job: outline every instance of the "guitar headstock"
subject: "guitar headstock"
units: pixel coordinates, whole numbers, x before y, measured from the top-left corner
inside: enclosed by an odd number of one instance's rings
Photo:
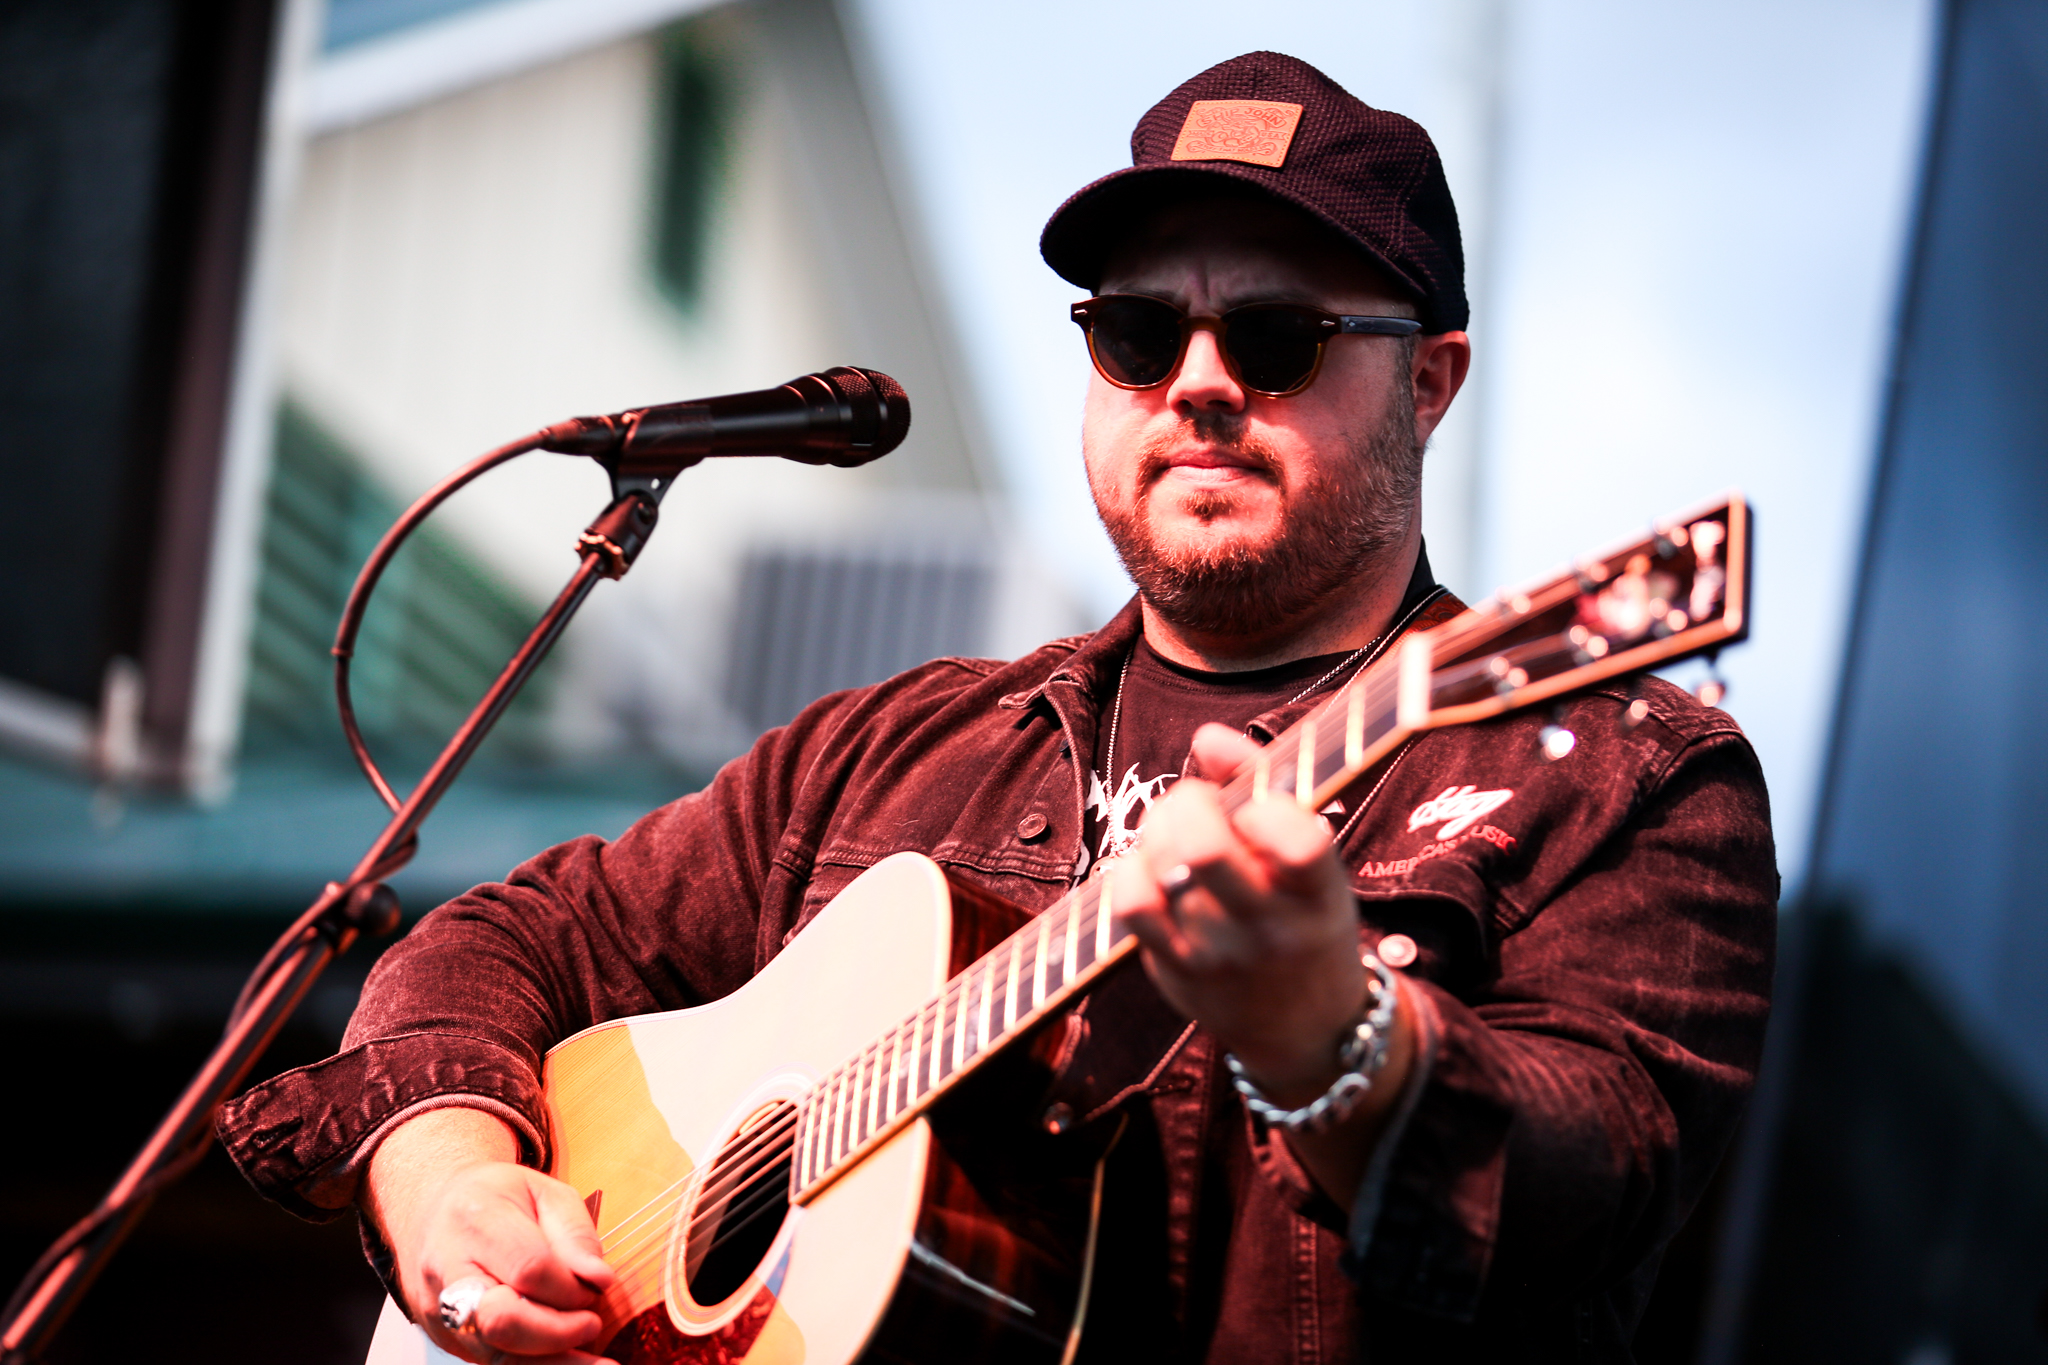
[[[1751,509],[1734,494],[1658,524],[1649,534],[1579,561],[1570,569],[1525,589],[1502,593],[1434,631],[1407,639],[1400,658],[1400,725],[1408,730],[1468,722],[1521,707],[1618,675],[1663,666],[1747,638]]]

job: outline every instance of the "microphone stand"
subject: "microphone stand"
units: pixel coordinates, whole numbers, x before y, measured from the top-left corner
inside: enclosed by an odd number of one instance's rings
[[[417,830],[447,791],[600,578],[620,578],[637,558],[656,524],[659,502],[673,479],[612,474],[613,500],[579,539],[580,562],[570,580],[344,882],[331,882],[252,974],[218,1045],[94,1212],[45,1252],[16,1291],[0,1336],[0,1365],[25,1365],[39,1358],[102,1269],[160,1192],[203,1156],[217,1106],[234,1094],[318,977],[364,933],[387,935],[399,924],[399,904],[383,880],[410,861],[417,848]]]

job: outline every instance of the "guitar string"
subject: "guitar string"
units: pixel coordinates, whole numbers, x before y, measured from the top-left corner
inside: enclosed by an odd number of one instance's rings
[[[665,1207],[638,1211],[660,1215],[659,1219],[645,1219],[626,1236],[615,1228],[604,1249],[607,1260],[622,1274],[633,1274],[665,1258],[670,1242],[671,1223],[665,1215],[673,1213],[689,1200],[693,1191],[686,1190],[674,1200],[657,1201]],[[743,1178],[749,1184],[762,1170],[777,1164],[794,1146],[793,1141],[783,1141],[768,1149],[765,1161],[757,1156]],[[681,1183],[686,1184],[712,1170],[731,1170],[714,1165],[699,1168]],[[722,1231],[710,1244],[714,1247],[728,1239]],[[725,1181],[721,1188],[732,1188],[732,1181]],[[704,1208],[708,1202],[700,1199],[698,1206]]]
[[[706,1178],[714,1172],[728,1172],[737,1169],[734,1163],[715,1161],[695,1168],[619,1221],[606,1239],[608,1252],[626,1247],[627,1243],[689,1200]],[[777,1136],[775,1129],[786,1129],[794,1123],[794,1117],[780,1115],[776,1120],[756,1131],[742,1151],[754,1153],[749,1159],[758,1165],[758,1150]],[[665,1223],[662,1235],[666,1236]]]
[[[1014,934],[947,984],[938,997],[881,1038],[864,1048],[857,1057],[826,1075],[819,1089],[846,1080],[858,1106],[862,1089],[872,1090],[872,1080],[863,1085],[871,1058],[876,1064],[873,1078],[880,1079],[879,1052],[892,1044],[900,1046],[903,1028],[931,1015],[933,1034],[919,1049],[915,1068],[906,1088],[915,1089],[917,1075],[926,1074],[928,1065],[942,1059],[945,1040],[938,1036],[938,1021],[952,1013],[956,1035],[967,1028],[974,976],[981,971],[986,1006],[993,987],[994,965],[1007,948],[1014,957],[1021,957],[1023,942],[1038,927],[1035,922]],[[752,1153],[741,1164],[728,1160],[703,1167],[668,1187],[675,1190],[716,1171],[722,1179],[712,1188],[728,1201],[720,1216],[720,1230],[708,1245],[712,1248],[721,1245],[764,1213],[778,1191],[774,1185],[756,1186],[756,1191],[732,1200],[725,1193],[742,1184],[752,1186],[760,1171],[795,1153],[794,1128],[802,1121],[802,1107],[792,1107],[787,1113],[754,1134],[748,1142]],[[654,1217],[679,1207],[688,1192],[672,1200],[656,1196],[614,1229],[612,1240],[627,1265],[648,1259],[652,1239],[645,1239],[641,1248],[626,1249],[625,1240],[641,1236],[651,1227]],[[1354,688],[1367,693],[1365,704],[1378,720],[1384,717],[1388,693],[1398,691],[1398,683],[1384,674],[1357,676],[1310,715],[1319,721],[1344,709]],[[1472,627],[1454,631],[1446,629],[1433,652],[1441,656],[1463,653],[1473,640],[1484,637],[1499,620],[1497,612],[1493,620],[1475,622]],[[1290,758],[1298,763],[1303,726],[1297,725],[1269,746],[1267,770],[1286,769]],[[1343,756],[1348,739],[1333,727],[1318,727],[1317,740],[1330,736],[1330,754],[1324,754],[1325,744],[1318,741],[1313,754],[1312,773],[1320,787],[1323,758]],[[1044,911],[1046,918],[1065,910],[1062,921],[1099,913],[1099,898],[1087,905],[1084,888]],[[1224,789],[1226,798],[1234,796],[1233,807],[1252,798],[1248,782],[1241,778]],[[974,1048],[975,1056],[1013,1033],[1013,1024],[992,1036],[984,1029]],[[1076,980],[1084,979],[1096,962],[1094,925],[1087,934],[1091,962],[1083,969],[1077,961]],[[1488,661],[1479,661],[1444,673],[1479,676]],[[869,1135],[856,1137],[850,1150],[825,1166],[829,1172]],[[1079,937],[1079,927],[1062,925],[1058,938]],[[849,1132],[859,1132],[858,1111],[849,1116]],[[1457,678],[1442,678],[1433,670],[1432,689]],[[749,1206],[753,1209],[736,1223],[731,1218],[736,1210]],[[1061,990],[1068,984],[1062,959]],[[1523,643],[1527,647],[1546,643],[1544,638]],[[1006,1011],[1014,1011],[1013,1000],[1006,1002]],[[895,1084],[892,1078],[890,1088],[892,1103]],[[1049,925],[1043,938],[1052,938]],[[911,1097],[911,1102],[923,1097],[921,1093]],[[956,1042],[956,1052],[965,1046]],[[1297,780],[1296,796],[1301,798]],[[777,1141],[787,1135],[788,1142]]]

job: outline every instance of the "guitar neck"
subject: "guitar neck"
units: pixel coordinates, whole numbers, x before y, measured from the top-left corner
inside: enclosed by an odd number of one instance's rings
[[[1504,593],[1433,631],[1414,633],[1273,742],[1220,793],[1226,810],[1281,797],[1318,810],[1408,738],[1423,730],[1485,719],[1617,676],[1718,649],[1747,635],[1748,508],[1732,495],[1524,590]],[[1085,990],[1135,951],[1135,940],[1117,924],[1106,877],[1073,890],[953,979],[936,998],[822,1080],[801,1104],[792,1198],[805,1203],[925,1110],[969,1073]]]

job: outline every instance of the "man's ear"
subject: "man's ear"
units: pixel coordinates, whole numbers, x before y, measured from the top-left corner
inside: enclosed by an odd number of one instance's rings
[[[1462,385],[1469,370],[1471,347],[1468,335],[1463,330],[1417,336],[1411,363],[1411,372],[1418,442],[1426,443],[1445,414]]]

